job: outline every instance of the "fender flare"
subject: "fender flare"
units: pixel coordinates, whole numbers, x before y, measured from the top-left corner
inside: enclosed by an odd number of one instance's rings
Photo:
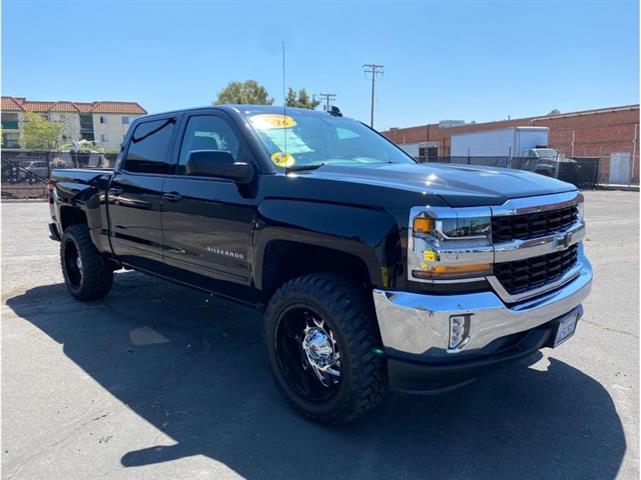
[[[371,284],[382,288],[386,286],[389,280],[384,270],[387,266],[388,251],[390,247],[389,237],[398,236],[398,226],[393,216],[384,210],[329,203],[284,199],[269,199],[262,202],[259,208],[252,239],[251,262],[254,267],[253,277],[256,288],[262,291],[264,278],[265,256],[270,243],[280,240],[308,246],[316,246],[350,255],[362,261],[366,266]]]

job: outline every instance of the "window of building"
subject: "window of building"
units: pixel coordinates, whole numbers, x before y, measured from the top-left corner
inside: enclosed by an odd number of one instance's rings
[[[2,147],[9,149],[15,149],[20,148],[19,141],[19,134],[14,133],[2,132]]]
[[[130,124],[130,117],[126,116],[124,116],[121,118],[123,126],[124,125],[126,125]]]
[[[109,141],[108,139],[108,135],[104,134],[101,134],[101,142],[105,143]]]
[[[197,150],[220,150],[230,152],[236,161],[240,145],[238,138],[231,128],[223,119],[213,116],[192,116],[189,120],[186,128],[181,149],[177,174],[185,174],[185,166],[189,157],[189,152]]]
[[[92,141],[94,140],[93,117],[91,113],[82,113],[79,115],[80,125],[80,137],[85,140]]]
[[[105,116],[100,116],[100,123],[102,124],[106,124],[107,122],[107,117]]]
[[[141,123],[136,127],[131,139],[123,168],[131,172],[165,174],[169,172],[168,150],[174,129],[175,121],[174,117],[165,119]]]
[[[2,112],[1,117],[2,130],[15,130],[19,129],[19,121],[18,114],[14,113],[8,113]]]

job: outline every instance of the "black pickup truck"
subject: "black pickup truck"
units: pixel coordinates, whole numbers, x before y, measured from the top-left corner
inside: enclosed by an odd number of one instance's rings
[[[592,283],[592,269],[583,252],[583,197],[572,185],[529,172],[453,165],[419,164],[372,129],[335,111],[328,113],[299,109],[241,105],[184,110],[138,118],[132,123],[113,170],[67,169],[53,170],[50,189],[51,237],[60,242],[61,264],[68,292],[80,300],[97,300],[109,292],[116,269],[134,269],[251,305],[264,313],[264,342],[277,387],[296,410],[319,422],[338,423],[349,421],[376,406],[388,389],[431,394],[465,385],[482,373],[548,347],[555,347],[573,334]]]

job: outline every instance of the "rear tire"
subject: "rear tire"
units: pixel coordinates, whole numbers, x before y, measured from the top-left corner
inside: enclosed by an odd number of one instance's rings
[[[385,361],[373,351],[381,346],[372,303],[364,289],[340,276],[332,274],[314,274],[293,279],[279,288],[270,301],[265,315],[264,330],[264,342],[275,383],[290,405],[298,412],[315,421],[332,424],[346,423],[362,415],[376,406],[383,398],[387,390],[387,379]]]
[[[79,224],[69,226],[65,231],[60,244],[60,257],[62,270],[66,287],[72,296],[83,301],[103,298],[110,291],[113,280],[113,271],[111,267],[95,247],[91,239],[88,226]]]

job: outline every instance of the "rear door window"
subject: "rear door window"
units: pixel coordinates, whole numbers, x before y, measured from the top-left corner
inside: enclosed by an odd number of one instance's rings
[[[159,174],[168,174],[170,169],[170,154],[169,150],[173,134],[176,121],[173,117],[141,123],[136,126],[130,141],[123,168],[129,172]]]

